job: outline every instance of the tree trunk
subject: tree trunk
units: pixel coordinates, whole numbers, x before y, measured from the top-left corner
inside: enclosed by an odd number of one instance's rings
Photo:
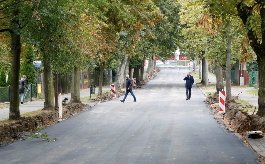
[[[103,80],[104,72],[104,63],[100,63],[100,71],[99,80],[99,84],[98,95],[102,95],[103,92],[102,91]]]
[[[152,56],[150,56],[149,59],[148,64],[147,73],[150,77],[151,75],[151,70],[153,66],[151,65],[153,64],[152,60]]]
[[[54,86],[55,90],[55,110],[58,110],[59,108],[58,100],[59,98],[58,85],[58,73],[56,73],[55,76],[55,88]]]
[[[99,78],[99,67],[97,67],[94,69],[93,78],[94,76],[93,81],[94,79],[93,84],[97,86],[98,86],[99,82],[98,78],[99,80],[98,76]]]
[[[133,76],[134,72],[134,67],[133,69],[130,65],[129,70],[129,76],[131,79],[135,76]]]
[[[45,92],[43,91],[45,91],[44,86],[44,73],[41,73],[41,78],[42,90],[43,98],[45,96]]]
[[[140,69],[139,81],[144,81],[144,64],[145,60],[144,60],[141,62]]]
[[[154,76],[154,71],[156,68],[156,57],[157,56],[153,55],[153,68],[152,73]]]
[[[11,93],[10,100],[10,104],[9,119],[12,120],[16,120],[20,118],[19,101],[19,80],[20,62],[21,44],[21,37],[13,32],[11,32],[11,53],[12,57],[11,78],[11,85],[10,90],[11,88],[10,95]]]
[[[200,58],[199,63],[199,79],[202,79],[202,68],[201,70],[202,66],[202,63]]]
[[[112,69],[109,69],[108,72],[109,77],[109,81],[111,84],[113,80],[112,79]]]
[[[133,77],[136,78],[136,84],[139,84],[140,82],[140,66],[142,65],[139,65],[134,68],[134,72]]]
[[[124,76],[129,75],[129,57],[126,65],[124,73],[126,75]],[[124,78],[123,86],[125,89],[126,85],[126,78]],[[131,78],[131,77],[130,76],[130,78]]]
[[[54,102],[54,91],[53,80],[53,76],[50,62],[47,59],[47,55],[44,51],[43,53],[43,57],[44,75],[44,85],[45,91],[44,89],[45,94],[45,98],[44,109],[49,110],[54,110],[55,105]]]
[[[75,66],[74,66],[72,74],[72,87],[71,98],[71,102],[76,103],[81,103],[80,96],[80,80],[81,72],[79,67]]]
[[[239,74],[239,70],[240,64],[239,60],[237,60],[235,66],[235,84],[238,85],[239,85],[239,78],[240,78]]]
[[[206,86],[208,86],[208,63],[206,59],[205,60],[205,56],[202,60],[202,84]]]
[[[257,113],[259,116],[263,116],[264,118],[265,114],[265,81],[264,77],[265,73],[265,55],[258,55],[257,58],[259,74],[259,86],[258,97],[259,95],[258,99],[259,109]]]
[[[121,64],[118,70],[118,72],[116,76],[117,81],[116,82],[115,84],[116,90],[121,90],[121,85],[123,81],[124,77],[125,68],[128,60],[128,56],[126,53],[125,56],[121,61]]]
[[[81,83],[80,81],[81,86],[80,89],[84,89],[84,74],[82,71],[81,72],[79,68],[78,68],[80,72]]]
[[[218,94],[220,90],[221,91],[224,89],[223,78],[222,68],[219,64],[217,67],[216,65],[216,89]],[[216,63],[218,63],[217,61]]]
[[[230,20],[227,28],[227,37],[228,35],[227,42],[227,52],[226,67],[226,99],[229,100],[232,98],[231,93],[231,43],[230,28]]]

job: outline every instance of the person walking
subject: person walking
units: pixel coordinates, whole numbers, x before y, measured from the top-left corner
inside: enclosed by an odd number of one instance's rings
[[[191,89],[194,82],[193,75],[192,77],[189,71],[187,74],[187,76],[182,80],[186,80],[185,89],[186,87],[186,100],[190,100],[191,96]]]
[[[136,102],[136,98],[132,90],[132,81],[129,77],[129,75],[126,75],[126,90],[125,95],[123,99],[124,100],[119,100],[124,103],[125,100],[129,92],[130,92],[134,99],[133,103],[134,102]]]
[[[19,79],[19,95],[21,99],[21,104],[23,104],[24,96],[24,88],[26,87],[28,90],[29,88],[26,84],[26,77],[24,74],[21,79],[20,81]]]

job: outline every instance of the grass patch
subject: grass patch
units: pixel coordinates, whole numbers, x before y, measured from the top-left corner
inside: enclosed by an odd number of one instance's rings
[[[53,111],[49,110],[46,110],[38,109],[40,110],[24,113],[26,114],[22,114],[21,117],[30,117],[43,114],[44,113],[49,113]]]
[[[253,106],[254,107],[247,107],[250,105],[247,101],[243,100],[237,100],[235,101],[243,106],[239,108],[241,109],[240,110],[247,112],[257,112],[258,110],[258,108]]]
[[[9,104],[6,104],[2,103],[4,104],[0,104],[0,108],[4,108],[9,107]]]
[[[99,94],[92,94],[90,99],[90,96],[82,98],[81,97],[81,102],[87,102],[91,101],[91,100],[96,98],[98,95]],[[104,94],[108,92],[111,92],[109,91],[103,91],[102,95],[103,94]]]
[[[206,92],[207,97],[211,96],[215,94],[215,92]]]
[[[236,102],[244,106],[249,105],[249,103],[248,102],[244,100],[238,100],[240,99],[236,100]]]
[[[197,83],[201,82],[201,79],[195,79],[196,84]]]
[[[254,95],[258,96],[258,89],[253,89],[255,90],[248,90],[246,91]]]
[[[215,84],[214,86],[202,87],[204,86],[199,87],[203,90],[211,90],[216,89],[216,88]]]

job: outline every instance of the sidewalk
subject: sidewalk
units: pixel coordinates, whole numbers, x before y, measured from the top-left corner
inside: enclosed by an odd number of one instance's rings
[[[248,90],[252,90],[255,88],[253,87],[249,87],[231,86],[232,96],[238,96],[238,98],[247,102],[250,104],[251,104],[258,107],[258,96],[256,96],[246,91]],[[258,138],[256,139],[248,138],[248,136],[243,137],[241,136],[236,135],[237,137],[243,141],[245,140],[242,138],[245,138],[250,146],[260,155],[264,157],[265,157],[265,138]],[[216,79],[212,74],[208,74],[209,84],[216,84]],[[205,96],[207,92],[216,92],[216,89],[211,89],[213,88],[206,90],[202,90]]]
[[[44,108],[44,100],[40,101],[25,102],[22,106],[21,103],[19,107],[20,111],[20,114],[24,114],[28,112],[36,111]],[[9,107],[4,107],[6,108],[0,108],[0,121],[2,121],[9,118]],[[80,99],[91,96],[90,95],[90,88],[88,88],[80,91]],[[69,93],[67,94],[62,95],[63,98],[67,97],[70,102],[71,97],[71,93]],[[110,87],[108,86],[103,86],[103,92],[106,91],[110,91]],[[94,102],[82,102],[85,104],[89,104],[87,105],[93,106],[97,103]],[[96,94],[98,91],[98,86],[95,91]]]
[[[233,96],[238,96],[238,98],[245,101],[254,106],[258,107],[258,96],[252,94],[246,91],[249,90],[253,90],[256,88],[252,87],[236,86],[231,86],[232,97]],[[216,77],[212,74],[209,73],[208,76],[209,81],[209,85],[215,85],[216,83]],[[207,92],[216,92],[216,89],[213,89],[212,87],[209,89],[203,90],[204,94],[206,95]],[[224,90],[226,89],[224,86]]]

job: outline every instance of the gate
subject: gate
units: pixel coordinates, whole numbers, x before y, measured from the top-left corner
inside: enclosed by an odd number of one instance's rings
[[[251,87],[255,87],[258,83],[258,71],[254,71],[249,73],[250,81],[250,85]]]

